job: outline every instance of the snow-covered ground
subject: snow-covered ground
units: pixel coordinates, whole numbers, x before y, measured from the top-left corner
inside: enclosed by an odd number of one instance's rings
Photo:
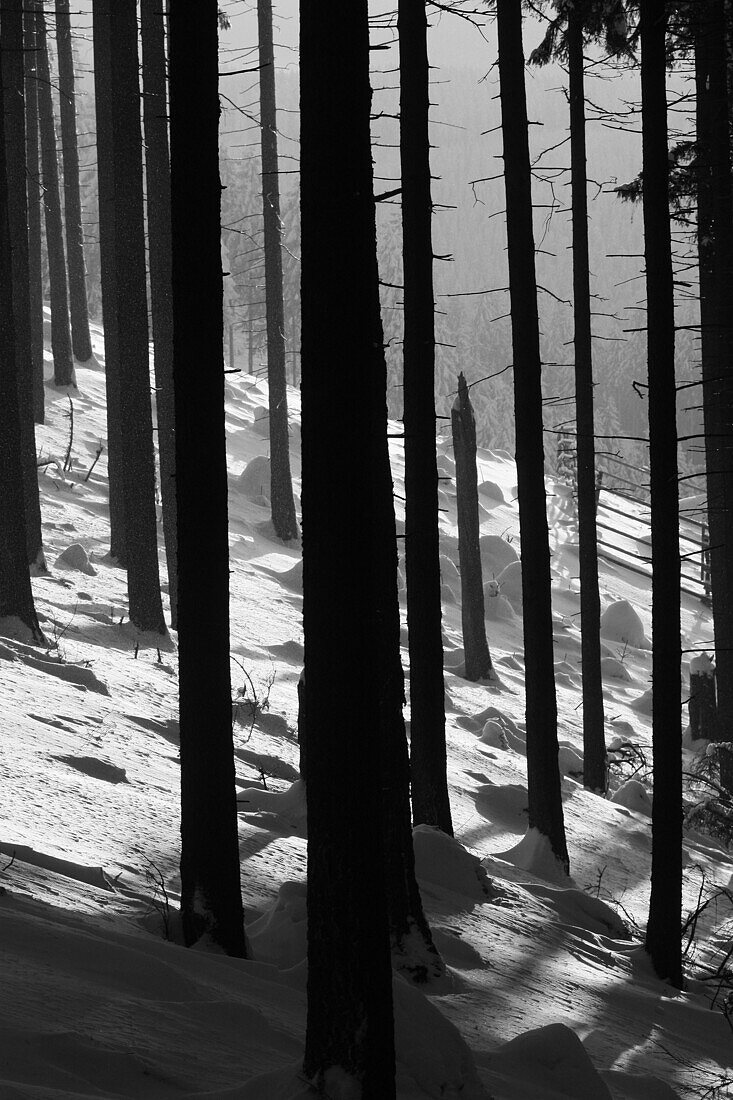
[[[0,699],[2,707],[0,837],[0,1097],[233,1097],[287,1100],[308,1094],[298,1075],[305,1020],[305,816],[297,769],[296,686],[302,665],[300,558],[269,537],[266,468],[249,463],[267,454],[266,386],[251,375],[230,375],[227,382],[232,570],[232,680],[238,696],[235,735],[243,890],[253,961],[236,961],[176,945],[178,880],[178,787],[175,650],[136,636],[125,619],[125,574],[106,560],[106,455],[85,478],[105,432],[103,371],[80,367],[74,400],[73,468],[61,473],[69,429],[67,394],[47,387],[48,424],[38,430],[39,453],[60,460],[39,472],[49,575],[34,579],[34,593],[51,651],[25,646],[4,623],[0,643]],[[561,763],[572,880],[561,882],[526,826],[524,703],[515,469],[507,453],[479,453],[488,637],[501,685],[474,685],[462,679],[455,495],[450,439],[441,439],[444,612],[450,785],[458,846],[424,827],[416,831],[416,856],[424,903],[450,973],[442,985],[426,994],[395,981],[400,1097],[647,1099],[733,1096],[733,1032],[714,998],[716,986],[693,977],[682,994],[654,978],[640,942],[650,891],[650,799],[647,788],[614,772],[615,795],[608,801],[583,790],[577,530],[568,487],[548,480]],[[630,742],[649,756],[650,598],[648,575],[626,568],[620,561],[603,561],[604,665],[608,743]],[[733,886],[733,859],[718,843],[696,832],[685,840],[685,910],[714,885]],[[733,934],[733,911],[722,902],[705,910],[690,957],[728,950]],[[684,649],[710,643],[710,614],[695,595],[683,599]],[[640,536],[633,508],[617,501],[618,547]],[[299,494],[299,395],[290,390],[293,468]],[[88,553],[91,570],[68,567],[58,557],[76,543]],[[395,491],[402,495],[403,456],[394,440]],[[206,569],[206,532],[201,533],[201,569]],[[95,352],[103,362],[101,335],[95,332]]]

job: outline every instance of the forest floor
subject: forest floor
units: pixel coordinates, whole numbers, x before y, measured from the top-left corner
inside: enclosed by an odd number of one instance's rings
[[[253,962],[235,960],[178,945],[179,796],[175,643],[137,635],[127,622],[125,573],[108,560],[106,453],[86,476],[106,435],[104,373],[93,364],[78,367],[78,392],[46,388],[47,424],[38,429],[41,495],[48,572],[32,582],[49,650],[27,645],[8,620],[0,624],[0,703],[2,707],[0,837],[0,1096],[68,1100],[81,1097],[231,1097],[288,1100],[308,1095],[297,1074],[305,1026],[305,910],[306,822],[296,739],[297,683],[303,660],[300,552],[271,537],[266,477],[252,460],[267,455],[266,384],[244,373],[226,378],[230,483],[231,634],[243,895]],[[733,1097],[733,1036],[717,982],[707,978],[733,942],[733,906],[725,894],[704,909],[687,954],[687,987],[681,994],[654,977],[642,946],[650,873],[650,582],[642,548],[634,571],[619,561],[601,561],[607,739],[617,750],[609,800],[583,789],[577,527],[569,486],[548,479],[556,666],[564,805],[572,878],[563,880],[527,827],[524,697],[515,468],[508,453],[480,451],[482,556],[487,593],[487,631],[499,682],[472,684],[462,678],[455,488],[450,440],[440,439],[444,617],[450,790],[458,845],[422,827],[415,834],[422,897],[449,974],[438,986],[419,990],[395,979],[399,1097],[659,1100]],[[685,915],[720,888],[733,887],[733,856],[717,840],[688,828],[685,835]],[[711,644],[711,615],[694,588],[682,598],[684,650]],[[638,536],[643,508],[608,498],[621,549]],[[299,394],[291,388],[292,462],[299,493]],[[685,739],[685,770],[698,765],[706,745]],[[395,489],[402,494],[403,456],[393,440]],[[75,408],[70,470],[62,469],[69,442],[69,398]],[[70,566],[59,558],[76,543],[89,555]],[[334,644],[354,624],[334,622]],[[201,570],[207,567],[206,532],[201,532]],[[103,363],[101,333],[95,329],[95,353]]]

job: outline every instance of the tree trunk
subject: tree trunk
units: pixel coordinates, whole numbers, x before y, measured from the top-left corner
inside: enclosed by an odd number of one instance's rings
[[[94,3],[93,13],[94,69],[99,220],[100,260],[106,391],[110,538],[110,557],[123,567],[127,563],[126,545],[123,458],[124,448],[122,426],[120,381],[120,348],[117,309],[117,280],[115,254],[115,204],[114,159],[112,125],[111,52],[109,34],[110,0]]]
[[[547,837],[555,857],[567,873],[569,865],[564,826],[559,771],[550,578],[550,559],[545,497],[541,371],[532,214],[532,200],[522,36],[522,15],[519,0],[497,0],[500,89],[504,151],[508,251],[514,374],[517,479],[520,526],[525,666],[529,826]]]
[[[600,623],[601,612],[598,577],[598,556],[597,552],[593,372],[588,227],[586,136],[583,42],[584,9],[576,3],[568,12],[568,48],[573,246],[573,277],[577,463],[576,472],[578,504],[584,758],[583,769],[584,786],[603,794],[607,784],[607,771],[601,662]]]
[[[35,13],[31,0],[27,0],[23,15],[26,142],[28,250],[28,271],[33,413],[35,423],[43,425],[45,416],[43,306],[41,223],[41,187],[39,153],[38,91]]]
[[[286,362],[284,322],[282,253],[282,227],[280,208],[274,53],[273,49],[272,0],[257,0],[258,22],[262,176],[267,346],[267,368],[269,403],[269,427],[271,474],[270,490],[272,523],[277,537],[286,542],[299,537],[293,496],[289,452]]]
[[[10,225],[10,242],[13,270],[13,297],[20,425],[27,554],[28,564],[41,572],[46,571],[42,534],[33,410],[33,379],[31,347],[30,292],[28,237],[28,213],[26,183],[23,28],[22,0],[6,0],[1,17],[0,40],[2,44],[2,77],[4,89],[8,200]]]
[[[435,355],[431,184],[429,148],[429,71],[425,6],[422,0],[399,0],[398,25],[400,48],[400,135],[402,194],[404,310],[404,404],[406,531],[405,546],[410,667],[410,754],[413,823],[432,825],[453,836],[446,770],[445,718],[438,522],[438,477],[435,441]]]
[[[51,340],[54,368],[54,385],[59,386],[76,386],[69,319],[68,300],[56,139],[45,15],[41,5],[36,10],[37,74],[38,103],[46,235],[50,290],[51,324]]]
[[[156,410],[164,537],[166,553],[172,628],[177,628],[177,551],[175,457],[175,430],[173,380],[173,345],[171,271],[170,176],[165,38],[165,19],[160,0],[141,0],[141,22],[143,90],[143,108],[146,148],[147,216],[149,252],[151,315],[156,386]]]
[[[706,653],[700,653],[690,660],[689,699],[689,718],[691,739],[695,741],[700,739],[717,740],[717,719],[715,667]]]
[[[169,20],[171,215],[178,548],[178,624],[181,780],[181,906],[186,944],[191,945],[206,936],[231,956],[245,956],[232,733],[229,631],[228,493],[224,401],[223,286],[220,245],[221,190],[218,153],[218,25],[216,0],[200,0],[194,20],[186,6],[173,4]],[[202,364],[209,364],[202,386]],[[205,462],[201,451],[202,438],[206,441]]]
[[[112,139],[114,174],[114,259],[116,267],[116,303],[118,336],[120,343],[120,406],[123,449],[122,464],[126,525],[126,559],[130,621],[140,630],[166,633],[160,590],[157,525],[155,502],[155,466],[152,423],[145,262],[142,138],[139,107],[139,74],[136,6],[134,0],[114,0],[109,9],[109,31],[111,44]]]
[[[375,398],[381,386],[381,347],[376,346],[374,302],[376,260],[371,175],[368,4],[363,0],[347,5],[327,0],[318,5],[300,4],[302,401],[303,518],[303,614],[308,715],[318,715],[308,728],[308,1000],[304,1074],[317,1088],[326,1089],[336,1076],[358,1096],[388,1100],[395,1097],[392,983],[382,830],[383,744],[374,727],[380,720],[381,635],[376,619],[374,593],[381,569],[370,553],[382,513],[378,498],[383,491],[380,461],[386,441],[376,433]],[[339,152],[340,186],[331,188],[335,141]],[[359,629],[343,629],[334,643],[334,623],[359,623]],[[345,394],[358,416],[347,415]],[[335,28],[324,39],[323,26]]]
[[[15,617],[29,630],[32,641],[42,643],[44,639],[36,614],[27,559],[18,383],[18,359],[16,347],[13,301],[14,268],[11,258],[11,238],[6,149],[4,97],[4,81],[0,81],[0,281],[3,291],[0,295],[0,509],[3,519],[0,529],[0,619]],[[3,32],[8,17],[7,12],[3,17]]]
[[[475,419],[463,373],[458,376],[458,393],[451,412],[453,443],[456,471],[457,516],[459,543],[459,562],[461,577],[461,609],[466,678],[472,681],[491,678],[493,670],[485,629],[485,609],[480,551],[480,533],[476,459],[477,455]]]
[[[92,359],[92,350],[87,303],[86,272],[80,189],[78,143],[77,139],[75,83],[71,27],[69,11],[69,0],[56,0],[55,6],[63,170],[65,219],[71,328],[73,353],[78,362],[85,363]]]
[[[682,836],[680,578],[675,371],[674,366],[674,303],[669,210],[665,35],[667,21],[664,0],[643,0],[641,7],[641,65],[643,152],[643,202],[647,304],[652,563],[653,723],[653,784],[651,897],[645,945],[658,976],[682,988],[681,940]]]

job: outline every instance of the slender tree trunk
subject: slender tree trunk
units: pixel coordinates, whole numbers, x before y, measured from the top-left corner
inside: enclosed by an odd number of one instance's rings
[[[579,533],[584,763],[583,772],[584,786],[601,793],[606,791],[607,778],[600,635],[600,603],[597,553],[593,373],[588,227],[586,134],[583,41],[584,8],[577,3],[568,11],[568,52],[571,158],[575,380],[577,449],[577,492]]]
[[[207,936],[231,956],[245,956],[232,733],[229,649],[229,570],[227,516],[228,493],[224,407],[223,287],[220,245],[221,191],[218,152],[218,13],[216,0],[199,0],[194,20],[187,5],[172,4],[169,22],[170,122],[172,263],[178,546],[178,624],[181,775],[181,905],[185,940],[190,945]],[[201,363],[212,364],[202,386]],[[206,439],[206,462],[202,462],[201,439]]]
[[[429,68],[427,48],[427,21],[423,0],[399,0],[398,25],[400,48],[400,133],[402,201],[404,294],[404,395],[407,611],[410,661],[410,759],[414,824],[427,823],[453,835],[446,771],[445,719],[438,522],[438,477],[435,440],[435,357],[431,183],[429,148]]]
[[[33,403],[33,415],[36,423],[43,424],[45,417],[43,308],[42,254],[41,235],[41,186],[39,156],[38,92],[35,14],[32,0],[27,0],[23,15],[27,181],[28,263],[29,306]]]
[[[28,238],[28,215],[26,181],[23,28],[22,0],[6,0],[2,12],[0,31],[2,46],[2,77],[4,90],[7,173],[11,252],[13,268],[13,298],[19,405],[27,554],[28,563],[38,571],[47,571],[43,550],[33,410],[33,379],[31,347],[30,292]]]
[[[111,57],[109,22],[110,14],[110,0],[97,0],[93,9],[94,67],[99,220],[100,262],[105,359],[110,537],[110,557],[123,567],[127,562],[123,461],[124,448],[122,426],[120,378],[120,343],[117,310],[117,281],[115,251],[115,188],[112,122]]]
[[[485,629],[485,611],[480,550],[480,530],[478,506],[477,469],[477,452],[475,418],[463,373],[458,376],[458,393],[451,412],[453,443],[456,471],[457,516],[459,541],[459,561],[461,576],[461,608],[466,678],[472,681],[491,678],[493,670]]]
[[[265,280],[271,476],[271,510],[273,527],[277,536],[286,542],[299,536],[292,490],[289,450],[285,336],[284,324],[282,252],[282,227],[280,209],[275,76],[272,17],[272,0],[257,0],[259,47],[259,69],[261,128],[262,186],[264,234]]]
[[[71,328],[73,352],[77,361],[84,364],[92,358],[92,350],[87,303],[86,272],[80,189],[78,143],[77,139],[75,82],[69,0],[56,0],[55,6],[63,170],[65,219]]]
[[[166,633],[159,580],[157,522],[155,504],[155,467],[152,423],[145,262],[142,138],[139,107],[139,75],[136,0],[114,0],[108,12],[111,49],[112,135],[114,169],[114,256],[116,267],[116,300],[118,335],[120,343],[120,409],[124,451],[122,456],[126,527],[126,557],[130,621],[141,630]]]
[[[541,371],[532,214],[531,178],[522,37],[522,15],[519,0],[497,0],[500,86],[503,131],[514,378],[517,472],[520,526],[524,632],[529,826],[544,835],[565,872],[569,867],[563,815],[559,771],[550,578],[550,559],[545,498]]]
[[[28,629],[33,641],[44,642],[35,608],[27,559],[19,400],[18,369],[13,302],[14,267],[11,258],[11,236],[6,148],[4,96],[4,81],[0,81],[0,285],[2,289],[0,296],[0,512],[4,520],[0,526],[0,619],[15,617]],[[3,22],[9,17],[4,13]]]
[[[664,0],[641,0],[641,66],[643,154],[643,197],[647,306],[652,555],[653,727],[653,782],[651,899],[645,943],[657,975],[682,988],[681,943],[682,837],[681,714],[680,574],[675,372],[674,367],[674,301],[669,210],[665,35],[667,22]]]
[[[50,289],[51,325],[51,341],[54,366],[54,385],[59,386],[76,386],[75,379],[69,313],[56,139],[45,15],[42,5],[36,8],[36,30],[39,121],[47,249]]]
[[[711,588],[716,656],[717,713],[716,740],[729,741],[733,738],[733,558],[729,550],[733,543],[733,331],[730,318],[730,305],[733,295],[733,205],[729,153],[729,109],[727,79],[728,57],[724,0],[707,0],[699,5],[695,41],[696,100],[697,108],[697,182],[702,371],[710,552]],[[733,770],[731,754],[722,749],[720,782],[733,794]]]
[[[161,8],[161,0],[141,0],[141,21],[144,122],[146,146],[147,216],[149,247],[151,314],[156,385],[156,406],[164,537],[166,553],[172,628],[177,628],[177,543],[175,481],[175,427],[173,381],[173,332],[171,271],[170,176],[165,38],[165,15]]]
[[[317,6],[304,2],[300,5],[302,401],[304,599],[303,611],[308,715],[318,717],[308,728],[308,1000],[304,1076],[324,1090],[337,1078],[358,1097],[386,1100],[396,1097],[390,952],[381,819],[384,766],[382,736],[374,736],[375,721],[381,726],[379,678],[383,669],[374,597],[381,569],[370,553],[382,513],[378,497],[384,490],[380,462],[386,442],[376,432],[375,395],[381,384],[381,349],[375,337],[375,235],[371,174],[368,4],[363,0],[347,5],[327,0]],[[330,188],[335,140],[339,151],[340,187]],[[334,622],[359,622],[359,629],[341,631],[334,645]],[[350,796],[345,800],[332,777],[339,773]],[[360,416],[345,415],[345,393]],[[353,542],[356,530],[368,532],[364,540]],[[323,26],[335,31],[324,39]]]

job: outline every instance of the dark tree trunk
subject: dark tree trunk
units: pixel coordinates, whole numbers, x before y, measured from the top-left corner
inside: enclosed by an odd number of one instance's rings
[[[733,329],[729,313],[733,292],[733,198],[731,184],[729,144],[728,57],[724,0],[707,0],[698,6],[695,41],[697,124],[697,179],[702,378],[707,480],[710,576],[715,641],[718,720],[715,740],[733,740],[733,558],[730,549],[733,544]],[[721,783],[733,794],[733,760],[728,750],[721,750]]]
[[[645,944],[657,975],[682,988],[681,938],[682,842],[680,575],[675,372],[674,367],[674,301],[669,210],[665,35],[667,21],[664,0],[641,0],[641,67],[643,150],[643,202],[647,304],[652,563],[653,722],[653,784],[651,897]]]
[[[6,150],[4,95],[4,81],[0,81],[0,285],[2,289],[0,296],[0,513],[3,519],[0,529],[0,619],[16,617],[26,626],[35,642],[45,641],[36,614],[27,559],[20,420],[13,294],[14,271],[11,256],[11,237]],[[3,32],[8,15],[3,14]]]
[[[33,413],[35,423],[43,425],[45,417],[42,253],[41,234],[41,186],[39,156],[38,90],[35,13],[31,0],[27,0],[23,16],[27,187],[28,257],[28,271]]]
[[[122,426],[120,378],[121,373],[119,332],[117,310],[117,282],[115,252],[115,191],[112,122],[111,53],[109,34],[110,0],[98,0],[93,8],[94,67],[99,220],[100,262],[105,359],[110,537],[110,557],[123,567],[127,561],[126,544],[123,463],[124,448]]]
[[[224,407],[223,290],[220,242],[220,185],[218,151],[218,25],[216,0],[200,0],[194,20],[188,7],[173,4],[169,21],[171,202],[178,547],[178,620],[181,780],[181,905],[185,938],[188,946],[207,936],[230,956],[245,956],[232,731],[229,649],[229,570],[227,516],[228,493]],[[202,366],[210,364],[202,386]],[[205,462],[201,452],[201,439],[206,441]]]
[[[13,294],[16,364],[19,392],[20,439],[24,494],[27,556],[28,564],[39,571],[47,571],[43,550],[34,425],[29,278],[28,215],[26,184],[23,27],[22,0],[6,0],[1,16],[0,39],[2,46],[2,76],[4,91],[8,197],[10,226],[10,242],[13,270]]]
[[[277,537],[286,542],[299,537],[292,488],[289,448],[284,321],[282,255],[276,108],[276,97],[272,17],[272,0],[257,0],[259,48],[259,70],[261,129],[262,184],[264,235],[265,280],[271,481],[270,491],[272,523]]]
[[[716,686],[715,667],[707,654],[701,653],[692,658],[690,662],[689,697],[689,719],[691,739],[694,741],[699,739],[718,740],[717,727]]]
[[[161,8],[161,0],[141,0],[141,21],[144,122],[146,147],[147,217],[149,248],[151,315],[156,386],[156,407],[164,538],[166,553],[172,628],[177,629],[177,542],[175,484],[175,428],[173,382],[173,332],[171,272],[170,176],[165,39],[165,15]]]
[[[76,125],[76,107],[75,80],[69,5],[69,0],[56,0],[55,5],[63,171],[65,220],[71,328],[73,352],[77,361],[84,364],[92,358],[92,350],[87,303],[86,272],[80,190],[78,145]]]
[[[447,782],[438,521],[438,477],[435,440],[435,357],[431,183],[429,148],[429,68],[427,48],[427,24],[424,0],[400,0],[398,11],[400,54],[400,133],[403,235],[404,331],[403,335],[406,529],[405,546],[410,667],[410,756],[413,822],[432,825],[453,836],[453,830]]]
[[[531,179],[522,36],[522,11],[518,0],[497,0],[500,87],[504,152],[508,250],[514,373],[517,481],[520,525],[525,667],[529,825],[547,838],[557,859],[567,872],[569,865],[563,817],[559,769],[550,580],[550,559],[545,498],[541,371],[532,214]]]
[[[66,272],[56,139],[45,15],[41,5],[36,10],[36,31],[39,122],[47,250],[50,290],[51,324],[51,340],[54,368],[54,385],[59,386],[76,386],[70,329]]]
[[[475,419],[465,379],[462,373],[458,376],[458,394],[451,410],[452,433],[456,472],[457,515],[459,546],[459,562],[461,577],[461,609],[466,678],[472,681],[491,678],[493,670],[485,629],[485,610],[480,549],[480,533],[477,479],[477,452]]]
[[[573,274],[577,465],[576,471],[579,533],[584,764],[583,769],[584,786],[601,794],[606,791],[607,773],[601,658],[596,509],[593,372],[588,229],[586,136],[583,42],[584,9],[577,3],[568,12],[568,49],[573,247]]]
[[[123,444],[122,462],[126,525],[126,559],[130,621],[141,630],[166,633],[159,580],[157,523],[155,503],[155,466],[152,423],[145,262],[142,138],[139,107],[139,74],[136,5],[134,0],[114,0],[108,11],[111,49],[112,135],[114,174],[114,257],[116,268],[116,303],[118,336],[120,343],[120,407]]]
[[[339,1072],[351,1079],[357,1095],[388,1100],[396,1096],[389,930],[384,873],[381,778],[384,766],[382,738],[373,734],[380,717],[381,638],[373,598],[381,569],[369,552],[383,511],[378,499],[384,488],[379,470],[386,441],[376,433],[375,394],[381,383],[382,348],[376,344],[374,301],[375,237],[371,175],[368,4],[363,0],[345,6],[335,0],[325,0],[317,6],[304,2],[300,5],[302,400],[304,623],[308,715],[318,715],[308,730],[308,1000],[304,1075],[321,1089]],[[339,152],[340,186],[331,188],[334,148]],[[344,630],[334,639],[335,622],[359,622],[359,630]],[[359,416],[344,415],[346,394]],[[354,531],[368,532],[364,540],[354,542]],[[338,31],[324,38],[324,25]]]

